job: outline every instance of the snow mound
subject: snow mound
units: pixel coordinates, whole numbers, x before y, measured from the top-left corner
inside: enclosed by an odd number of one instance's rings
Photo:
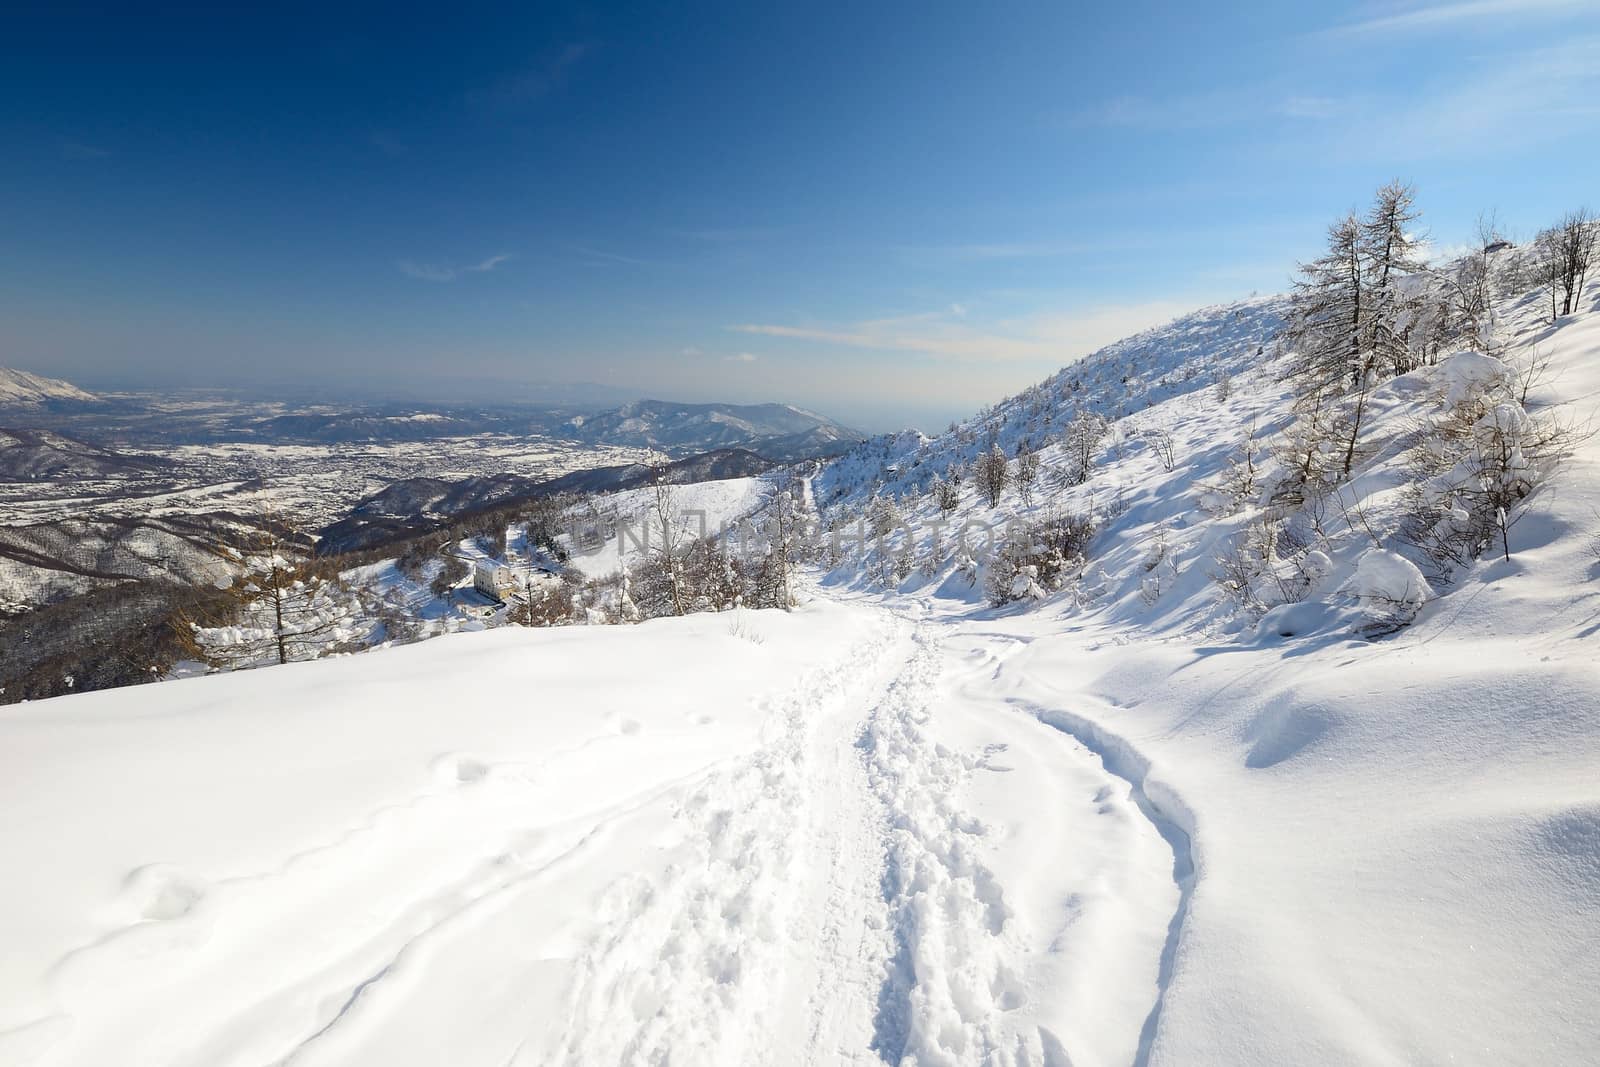
[[[1418,567],[1397,553],[1379,549],[1374,549],[1359,557],[1350,590],[1363,601],[1391,605],[1414,614],[1431,595],[1429,585]]]
[[[1481,395],[1495,387],[1508,385],[1515,379],[1515,372],[1500,359],[1477,352],[1466,351],[1453,354],[1440,361],[1434,373],[1445,392],[1445,405],[1451,408]]]

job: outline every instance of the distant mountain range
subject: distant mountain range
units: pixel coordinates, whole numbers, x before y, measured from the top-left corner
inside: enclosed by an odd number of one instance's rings
[[[734,405],[730,404],[690,404],[642,399],[600,414],[575,416],[564,425],[563,432],[586,443],[653,448],[676,456],[733,447],[744,448],[781,462],[839,454],[866,439],[866,435],[813,412],[785,404]]]
[[[43,479],[84,478],[139,475],[168,470],[172,464],[159,458],[108,450],[49,430],[0,428],[0,481],[27,481]]]
[[[69,401],[90,402],[97,401],[98,397],[63,380],[50,378],[15,369],[0,368],[0,405],[34,405],[50,401]]]
[[[775,461],[744,448],[727,448],[691,456],[657,467],[636,463],[586,469],[542,481],[509,474],[456,480],[423,477],[396,481],[358,503],[349,516],[322,529],[318,534],[319,552],[330,553],[363,550],[436,529],[443,521],[504,505],[569,493],[606,493],[641,487],[656,479],[681,485],[758,475],[778,465]]]

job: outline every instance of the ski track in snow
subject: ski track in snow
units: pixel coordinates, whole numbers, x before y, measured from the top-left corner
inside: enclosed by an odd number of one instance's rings
[[[872,781],[891,821],[882,881],[896,946],[878,1001],[873,1046],[885,1062],[923,1067],[981,1064],[999,1067],[1046,1067],[1147,1061],[1191,880],[1187,837],[1144,795],[1147,765],[1131,746],[1100,735],[1089,721],[1007,693],[1056,695],[1013,661],[1030,639],[1003,633],[925,623],[916,629],[917,652],[869,719],[862,740]],[[1005,772],[1006,782],[998,787],[1012,805],[1031,806],[1053,835],[1044,840],[1055,890],[1067,904],[1058,928],[1016,913],[990,859],[1012,831],[1003,808],[992,826],[964,806],[975,773]],[[1092,943],[1073,940],[1087,911],[1105,916],[1109,906],[1113,930],[1125,919],[1133,925]],[[977,726],[978,745],[953,741],[951,716]],[[1159,862],[1170,860],[1177,891],[1161,892]],[[1012,749],[1029,748],[1031,761]]]
[[[1004,1061],[999,1016],[1022,1005],[1022,991],[1001,944],[1010,915],[1000,886],[979,857],[977,844],[986,828],[958,807],[957,792],[973,761],[936,743],[926,730],[942,655],[927,630],[918,629],[916,653],[870,717],[862,740],[873,788],[889,814],[890,828],[882,887],[889,911],[895,951],[879,995],[873,1047],[887,1063],[947,1064]]]
[[[1193,815],[1175,794],[1150,777],[1150,762],[1133,745],[1087,718],[1061,709],[1052,709],[1014,698],[1012,703],[1050,727],[1068,735],[1101,760],[1106,773],[1128,783],[1134,803],[1173,851],[1172,878],[1178,890],[1178,905],[1171,918],[1160,958],[1157,997],[1142,1027],[1134,1067],[1143,1067],[1150,1062],[1167,988],[1170,983],[1180,937],[1196,879],[1197,868],[1193,848]]]
[[[1072,1062],[1060,1037],[1029,1016],[1031,947],[1018,935],[1002,883],[984,859],[992,830],[962,806],[967,784],[1006,744],[966,750],[942,742],[937,727],[942,701],[971,699],[973,664],[950,671],[955,649],[940,626],[902,621],[890,636],[804,681],[772,710],[773,734],[754,756],[708,777],[681,805],[673,861],[664,875],[627,877],[604,896],[602,930],[578,959],[574,998],[554,1052],[525,1047],[511,1063],[603,1064],[897,1064],[921,1066],[1068,1067]],[[1096,748],[1075,744],[1059,746],[1096,804],[1103,805],[1121,769]],[[1013,723],[1012,730],[1063,730],[1042,712],[1034,728],[996,699],[979,712]],[[1021,642],[984,655],[976,670],[987,678]],[[1002,635],[979,634],[986,650]]]
[[[708,778],[682,803],[680,856],[660,878],[630,877],[609,891],[601,905],[604,929],[577,963],[576,993],[562,1043],[551,1061],[566,1064],[735,1064],[780,1062],[785,1051],[808,1048],[825,1057],[841,1057],[862,998],[851,993],[869,982],[874,969],[873,917],[861,911],[860,878],[871,862],[872,817],[849,792],[847,767],[838,754],[849,749],[852,697],[860,697],[861,679],[897,640],[892,631],[840,663],[804,678],[772,714],[773,734],[754,756]],[[808,994],[808,1024],[795,1045],[762,1040],[786,997],[795,997],[785,971],[815,975]],[[514,1064],[544,1062],[525,1049]]]

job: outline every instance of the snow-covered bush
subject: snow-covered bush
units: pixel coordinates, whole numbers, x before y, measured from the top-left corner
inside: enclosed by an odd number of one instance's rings
[[[570,625],[583,621],[584,615],[582,600],[583,582],[576,572],[569,571],[558,577],[538,577],[530,575],[512,598],[507,618],[513,624],[533,627]]]
[[[1030,449],[1025,440],[1017,446],[1015,469],[1013,478],[1020,497],[1025,506],[1031,506],[1033,497],[1033,489],[1038,479],[1041,463],[1039,455]]]
[[[1256,445],[1253,425],[1236,452],[1229,458],[1223,471],[1212,481],[1200,483],[1197,502],[1201,509],[1212,514],[1222,516],[1232,514],[1256,500],[1260,495],[1260,468],[1256,455]]]
[[[1059,589],[1073,570],[1082,564],[1094,532],[1094,525],[1088,518],[1071,515],[1058,515],[1034,522],[1013,522],[988,563],[985,590],[990,603],[997,606],[1023,599],[1036,599]]]
[[[866,517],[868,534],[875,540],[883,540],[901,524],[901,515],[893,499],[886,496],[875,496],[868,505]]]
[[[1363,554],[1357,562],[1355,573],[1350,582],[1349,590],[1371,614],[1372,620],[1363,631],[1371,635],[1390,632],[1410,624],[1431,595],[1431,590],[1420,570],[1408,560],[1394,552],[1375,548]]]
[[[1444,573],[1454,565],[1466,564],[1497,545],[1507,560],[1511,551],[1510,532],[1523,513],[1524,502],[1550,475],[1573,441],[1573,432],[1550,419],[1530,414],[1518,399],[1520,377],[1502,361],[1477,353],[1459,353],[1440,363],[1445,412],[1430,425],[1408,458],[1414,481],[1408,496],[1407,534]]]
[[[1173,437],[1170,431],[1163,427],[1153,427],[1145,431],[1143,435],[1165,471],[1172,472],[1177,466],[1176,448]]]
[[[1227,600],[1248,615],[1258,616],[1271,608],[1304,600],[1318,588],[1332,570],[1331,558],[1303,533],[1274,513],[1263,513],[1256,516],[1245,529],[1233,538],[1215,560],[1211,576]]]
[[[1294,506],[1319,498],[1329,491],[1337,479],[1340,459],[1336,437],[1337,429],[1326,411],[1312,404],[1270,443],[1276,471],[1268,496],[1276,506]],[[1244,471],[1243,483],[1253,481],[1253,471]]]
[[[193,625],[193,639],[204,659],[212,665],[231,669],[317,658],[336,652],[350,651],[366,646],[378,617],[377,605],[369,612],[357,591],[308,567],[279,560],[275,564],[249,573],[235,585],[232,617],[219,625]]]

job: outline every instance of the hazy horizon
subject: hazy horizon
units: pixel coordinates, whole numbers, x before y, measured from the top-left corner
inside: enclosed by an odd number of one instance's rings
[[[586,8],[455,13],[427,24],[303,12],[85,15],[61,6],[12,16],[3,45],[0,189],[11,205],[0,258],[0,363],[85,384],[334,389],[467,395],[470,383],[594,382],[636,395],[697,402],[792,402],[868,430],[942,427],[1117,339],[1203,305],[1286,288],[1297,261],[1316,253],[1327,222],[1393,176],[1417,184],[1436,249],[1464,243],[1479,212],[1493,210],[1516,239],[1582,202],[1597,153],[1600,44],[1578,2],[1525,1],[1125,9],[1089,21],[1063,5],[1031,5],[1002,20],[973,21],[961,5],[784,10],[732,5],[695,15]],[[1559,145],[1559,166],[1531,163]]]
[[[969,408],[941,407],[922,409],[900,406],[889,409],[843,402],[825,407],[797,403],[778,396],[735,401],[724,397],[654,392],[582,381],[533,383],[471,378],[408,388],[402,384],[388,383],[380,387],[356,382],[324,384],[277,381],[152,383],[109,371],[68,381],[73,385],[101,394],[218,394],[265,402],[321,404],[339,406],[382,406],[430,408],[563,408],[604,410],[642,399],[688,405],[789,405],[821,415],[848,427],[874,434],[915,429],[932,435],[943,430],[950,421],[964,420],[986,401]],[[11,369],[52,377],[58,376],[33,368],[0,366],[0,370]]]

